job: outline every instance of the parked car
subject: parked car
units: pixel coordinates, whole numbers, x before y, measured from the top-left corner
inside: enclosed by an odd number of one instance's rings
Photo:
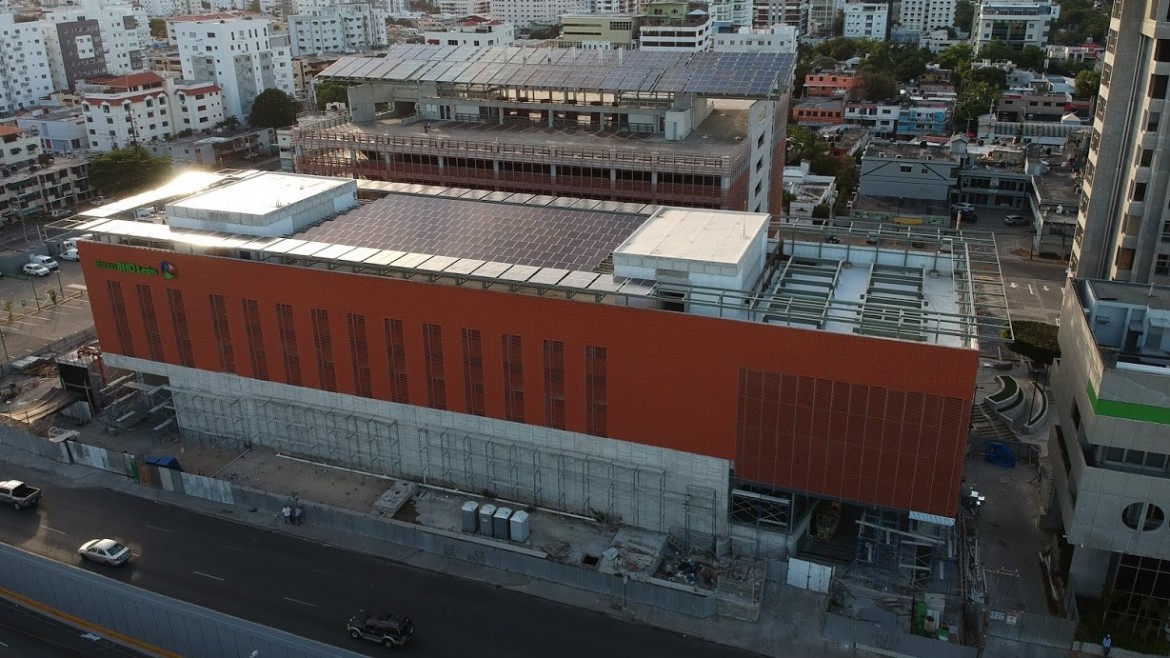
[[[402,646],[411,641],[414,633],[414,627],[411,619],[407,616],[396,613],[386,613],[368,614],[361,611],[350,618],[346,625],[347,630],[352,638],[377,642],[391,648]]]
[[[0,504],[10,504],[17,509],[31,508],[36,505],[42,496],[42,490],[27,485],[23,482],[18,480],[0,482]]]
[[[973,211],[974,207],[972,204],[963,202],[965,203],[956,203],[951,206],[952,212],[959,211]]]
[[[41,277],[48,276],[52,271],[44,265],[37,263],[27,263],[23,265],[22,270],[24,274],[32,276]]]
[[[1004,220],[1005,225],[1011,226],[1018,225],[1023,225],[1027,223],[1026,218],[1022,215],[1011,215],[1005,215]]]
[[[96,539],[88,541],[79,548],[78,552],[83,558],[112,566],[123,566],[131,556],[130,548],[112,539]]]
[[[29,254],[29,262],[42,265],[51,270],[55,270],[59,268],[59,263],[50,256],[42,254]]]
[[[58,254],[58,258],[62,260],[69,261],[79,261],[79,254],[78,249],[76,247],[67,249]]]
[[[838,244],[841,242],[840,238],[835,235],[828,235],[824,237],[824,242],[834,244]]]

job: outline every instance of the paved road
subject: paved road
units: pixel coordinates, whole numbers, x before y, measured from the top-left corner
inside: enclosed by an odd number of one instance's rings
[[[88,538],[108,536],[125,541],[135,553],[129,565],[119,570],[86,563],[80,567],[147,589],[319,641],[383,656],[381,646],[350,640],[343,629],[344,619],[359,609],[402,610],[413,617],[418,630],[411,656],[438,656],[595,658],[616,652],[643,657],[744,657],[752,655],[646,626],[623,622],[579,609],[318,544],[106,490],[51,488],[35,513],[0,509],[0,535],[8,543],[69,564],[80,564],[75,548]],[[39,483],[44,477],[17,470],[6,474]]]
[[[128,658],[137,657],[142,658],[143,654],[113,644],[104,639],[16,605],[0,598],[0,658],[78,658],[91,657]]]

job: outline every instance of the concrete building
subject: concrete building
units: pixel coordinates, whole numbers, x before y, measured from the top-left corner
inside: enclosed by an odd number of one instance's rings
[[[552,41],[551,45],[562,48],[579,48],[591,50],[636,49],[638,32],[642,17],[638,14],[597,15],[593,14],[568,14],[561,17],[561,32],[557,39]]]
[[[804,81],[804,95],[810,97],[837,97],[850,99],[855,97],[861,85],[862,77],[850,71],[815,71],[807,74]]]
[[[1072,95],[1068,93],[1051,93],[1018,91],[1010,90],[1002,93],[996,107],[996,113],[999,121],[1016,122],[1030,121],[1041,122],[1061,122],[1069,112],[1074,112]]]
[[[953,26],[955,18],[956,0],[901,0],[897,5],[897,13],[891,17],[891,23],[901,32],[922,37],[929,35],[938,30],[945,30]],[[961,29],[966,30],[969,26],[962,26]]]
[[[859,196],[895,198],[927,202],[941,209],[944,214],[949,214],[952,191],[957,184],[965,153],[965,142],[957,140],[946,146],[933,146],[922,143],[909,143],[872,140],[864,151],[861,161],[858,192]]]
[[[859,102],[845,102],[843,113],[843,120],[845,124],[866,126],[875,137],[881,137],[892,138],[897,132],[898,121],[901,114],[901,106],[894,104]]]
[[[292,56],[330,52],[351,53],[373,49],[386,45],[387,37],[385,27],[388,16],[385,10],[374,4],[360,3],[347,3],[320,8],[309,9],[287,18],[288,29]]]
[[[600,15],[629,14],[637,13],[640,8],[640,3],[636,0],[592,0],[592,13]]]
[[[843,9],[843,36],[847,38],[857,38],[878,41],[886,40],[889,23],[889,4],[881,2],[866,2],[862,0],[853,0],[844,4]]]
[[[148,55],[148,69],[168,77],[180,77],[182,73],[182,61],[177,48],[170,48],[151,51]]]
[[[950,135],[951,104],[937,101],[927,101],[901,107],[899,113],[897,128],[897,134],[903,136]]]
[[[840,125],[844,122],[845,102],[844,98],[828,98],[808,97],[794,102],[791,109],[793,122],[799,125],[812,128],[822,128]]]
[[[145,145],[152,154],[170,158],[174,164],[188,168],[193,167],[211,170],[237,167],[249,168],[255,165],[257,161],[271,156],[276,144],[275,131],[269,128],[256,129],[244,127],[219,129],[209,134],[205,133]]]
[[[163,140],[174,134],[175,127],[165,80],[155,72],[144,72],[127,76],[94,78],[78,84],[87,130],[90,150],[105,152],[132,144]]]
[[[223,95],[221,90],[213,84],[205,82],[177,80],[170,83],[172,115],[173,119],[172,125],[175,135],[181,134],[188,129],[196,133],[210,130],[224,122],[227,116],[224,110]]]
[[[319,56],[304,56],[292,58],[294,87],[298,96],[309,98],[316,76],[341,58],[342,54],[327,54]]]
[[[242,11],[217,14],[186,15],[168,20],[168,31],[174,35],[179,48],[184,80],[212,82],[222,90],[225,115],[246,121],[255,97],[265,89],[279,89],[291,95],[295,93],[290,53],[287,44],[282,46],[277,35],[270,34],[271,21]]]
[[[125,75],[147,68],[146,52],[151,40],[147,14],[130,3],[111,0],[79,0],[75,5],[62,6],[45,12],[42,27],[49,57],[52,80],[55,89],[72,89],[79,81],[100,75]]]
[[[435,4],[439,13],[454,16],[492,16],[492,6],[493,2],[490,0],[438,0]]]
[[[1140,282],[1170,282],[1170,222],[1166,210],[1170,202],[1170,157],[1163,145],[1170,130],[1170,120],[1163,120],[1170,81],[1170,43],[1163,37],[1170,26],[1170,18],[1164,10],[1151,17],[1147,7],[1115,3],[1112,12],[1088,152],[1070,271],[1080,277]]]
[[[798,30],[793,25],[774,24],[765,29],[739,28],[732,30],[717,30],[712,39],[712,49],[716,52],[763,52],[796,54],[798,45]]]
[[[753,26],[758,29],[765,29],[775,25],[782,25],[794,28],[799,32],[807,24],[807,4],[801,0],[753,0]]]
[[[67,210],[93,195],[88,185],[88,159],[70,156],[51,156],[43,152],[38,135],[23,130],[10,122],[0,126],[0,214],[0,219],[6,222],[33,215]]]
[[[34,105],[38,99],[48,96],[54,89],[49,58],[41,24],[37,22],[17,23],[13,14],[0,11],[0,114],[13,113]]]
[[[837,193],[836,180],[834,176],[815,175],[810,172],[810,163],[802,160],[798,166],[784,168],[784,182],[785,192],[792,196],[785,217],[790,221],[800,218],[804,219],[812,218],[817,207],[822,205],[833,206]]]
[[[654,0],[644,5],[645,15],[639,25],[639,49],[649,51],[661,51],[666,50],[688,52],[701,52],[709,49],[714,31],[714,24],[707,2],[665,0]]]
[[[489,16],[514,25],[521,29],[530,27],[535,23],[557,24],[561,16],[568,14],[585,14],[592,13],[591,0],[491,0],[489,10],[480,12],[456,12],[455,15],[463,16],[472,15]]]
[[[137,373],[138,391],[127,410],[166,415],[186,436],[221,445],[255,445],[398,478],[584,515],[682,540],[720,553],[775,558],[806,547],[817,515],[833,506],[868,525],[914,533],[914,544],[877,546],[863,536],[850,544],[861,568],[892,556],[930,561],[929,575],[956,569],[954,525],[979,360],[978,336],[1006,320],[985,315],[966,282],[975,253],[994,245],[955,235],[953,252],[940,257],[938,234],[922,250],[825,243],[821,233],[776,242],[768,232],[785,230],[763,214],[631,204],[592,206],[580,200],[369,182],[360,189],[383,196],[359,207],[357,180],[240,172],[207,176],[204,189],[184,195],[161,194],[87,211],[82,264],[105,365]],[[144,201],[167,209],[159,224],[121,219]],[[856,538],[858,525],[841,520],[841,534]],[[705,386],[680,373],[701,373]]]
[[[1059,420],[1049,438],[1049,454],[1053,475],[1053,511],[1062,521],[1066,543],[1061,544],[1062,551],[1071,551],[1069,585],[1077,594],[1106,600],[1103,620],[1107,627],[1117,624],[1125,613],[1124,623],[1161,630],[1165,622],[1164,609],[1169,597],[1166,574],[1170,566],[1170,530],[1166,523],[1166,511],[1170,506],[1170,421],[1167,417],[1170,339],[1170,290],[1163,286],[1073,278],[1066,286],[1059,333],[1061,357],[1053,367],[1051,395]]]
[[[394,46],[380,58],[345,57],[317,77],[349,84],[351,124],[294,131],[297,172],[540,194],[566,194],[624,202],[649,202],[764,212],[778,206],[781,194],[772,165],[783,160],[788,86],[794,59],[792,55],[763,53],[685,53],[559,49],[455,48],[443,46]],[[375,120],[375,107],[393,107],[395,116]],[[470,65],[445,75],[455,56]]]
[[[446,31],[430,32],[425,32],[423,36],[426,43],[430,45],[467,46],[477,47],[484,46],[508,46],[513,44],[516,38],[514,25],[499,20],[470,16]]]
[[[1047,0],[985,0],[975,5],[975,15],[971,41],[976,53],[993,41],[1002,41],[1011,47],[1019,49],[1025,46],[1035,46],[1043,49],[1048,43],[1052,23],[1059,17],[1060,4]]]
[[[16,118],[16,124],[26,134],[36,136],[40,141],[42,152],[52,155],[63,155],[76,153],[88,149],[88,135],[83,114],[80,106],[57,109],[38,109]]]

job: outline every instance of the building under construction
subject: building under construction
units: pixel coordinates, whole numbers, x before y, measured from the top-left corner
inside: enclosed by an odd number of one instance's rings
[[[317,77],[349,86],[350,118],[305,125],[292,133],[297,172],[539,195],[574,196],[614,201],[766,212],[781,208],[786,116],[794,62],[792,54],[643,52],[406,45],[391,48],[384,57],[344,57]]]

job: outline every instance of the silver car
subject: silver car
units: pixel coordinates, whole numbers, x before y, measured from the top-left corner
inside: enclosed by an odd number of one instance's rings
[[[86,542],[77,551],[83,558],[113,566],[120,566],[126,563],[131,556],[131,548],[111,539],[96,539]]]

